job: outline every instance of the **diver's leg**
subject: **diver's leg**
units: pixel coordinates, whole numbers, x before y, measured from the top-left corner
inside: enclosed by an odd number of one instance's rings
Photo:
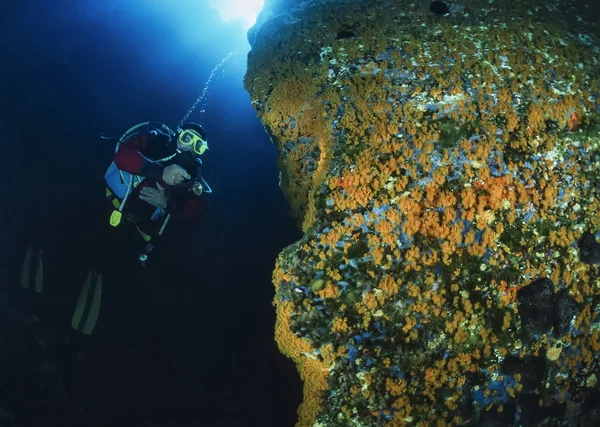
[[[20,281],[22,289],[31,289],[38,293],[42,293],[44,290],[43,265],[42,258],[42,250],[34,249],[32,245],[29,245],[21,271]]]
[[[78,294],[71,297],[71,301],[75,301],[72,309],[71,328],[85,335],[91,335],[95,328],[100,312],[104,280],[106,273],[113,272],[118,261],[120,248],[123,234],[127,234],[130,224],[124,221],[116,227],[110,224],[110,215],[113,209],[107,209],[103,215],[99,215],[91,225],[88,237],[82,244],[80,249],[84,252],[87,259],[84,264],[86,268],[85,279],[82,286],[77,289]]]
[[[90,271],[79,296],[73,315],[71,323],[72,328],[86,335],[91,335],[96,325],[98,318],[102,296],[103,274]]]

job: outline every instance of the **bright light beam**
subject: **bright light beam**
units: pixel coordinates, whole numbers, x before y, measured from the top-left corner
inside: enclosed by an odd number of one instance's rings
[[[264,0],[210,0],[210,6],[217,10],[217,11],[224,22],[237,21],[247,30],[255,24],[258,15],[263,8]]]

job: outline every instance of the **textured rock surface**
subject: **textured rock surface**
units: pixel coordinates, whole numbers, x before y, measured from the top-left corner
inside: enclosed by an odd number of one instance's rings
[[[303,239],[280,253],[274,273],[277,315],[276,338],[281,350],[296,362],[306,388],[297,424],[333,426],[367,425],[533,425],[551,420],[567,425],[593,425],[600,420],[597,379],[600,344],[600,187],[600,52],[596,2],[468,0],[451,2],[342,0],[289,2],[264,12],[248,35],[251,43],[245,86],[264,125],[280,152],[281,185],[305,234]]]

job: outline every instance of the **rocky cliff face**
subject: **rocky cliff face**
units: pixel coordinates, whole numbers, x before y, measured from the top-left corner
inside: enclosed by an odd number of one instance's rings
[[[281,251],[273,276],[277,314],[276,338],[281,350],[295,361],[306,386],[298,426],[401,425],[532,425],[546,420],[600,422],[597,376],[600,345],[600,65],[598,7],[594,2],[485,0],[427,1],[307,0],[274,5],[264,12],[248,36],[252,46],[245,83],[255,109],[280,153],[280,184],[304,233],[303,240]]]

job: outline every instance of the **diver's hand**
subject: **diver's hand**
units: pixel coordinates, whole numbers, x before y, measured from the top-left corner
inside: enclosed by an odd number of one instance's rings
[[[139,197],[153,206],[160,209],[165,209],[167,205],[167,201],[168,199],[165,188],[158,183],[157,184],[157,189],[150,187],[146,187],[142,188],[141,192]]]
[[[170,165],[165,168],[163,172],[163,179],[167,185],[173,185],[180,184],[185,179],[191,179],[190,175],[179,165]]]

